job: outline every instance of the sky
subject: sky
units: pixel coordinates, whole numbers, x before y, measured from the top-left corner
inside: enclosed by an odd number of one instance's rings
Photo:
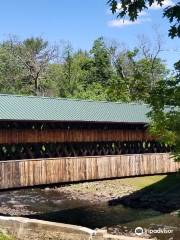
[[[161,58],[165,60],[169,68],[173,68],[173,63],[177,61],[180,55],[180,40],[176,38],[172,40],[168,36],[169,22],[164,18],[162,16],[163,9],[154,4],[149,10],[143,11],[139,17],[138,20],[132,23],[128,19],[122,20],[111,14],[107,4],[106,5],[107,0],[1,0],[0,29],[0,41],[7,39],[9,35],[16,35],[21,39],[34,36],[34,37],[41,36],[53,44],[61,42],[62,40],[70,42],[75,50],[78,49],[85,49],[89,50],[92,46],[94,40],[102,35],[107,39],[114,40],[125,45],[131,49],[138,45],[138,36],[145,35],[152,43],[155,36],[154,28],[156,28],[161,36],[163,45],[162,46]],[[175,4],[175,0],[165,0],[164,7]],[[118,6],[120,9],[120,4]]]

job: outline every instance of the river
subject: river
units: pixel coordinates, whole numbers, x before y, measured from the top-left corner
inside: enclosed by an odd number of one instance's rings
[[[40,188],[35,188],[31,189],[25,189],[0,192],[0,214],[23,216],[39,219],[58,222],[67,223],[84,226],[94,229],[97,228],[107,228],[109,232],[115,234],[122,233],[126,235],[133,235],[136,227],[142,227],[143,229],[164,230],[165,229],[173,233],[151,233],[150,236],[162,240],[171,239],[176,240],[180,240],[180,217],[169,214],[163,214],[157,211],[150,209],[137,209],[126,207],[122,205],[110,206],[106,203],[91,204],[91,202],[80,200],[71,199],[67,194]]]

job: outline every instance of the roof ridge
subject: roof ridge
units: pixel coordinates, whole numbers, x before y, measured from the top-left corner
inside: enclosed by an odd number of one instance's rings
[[[58,97],[42,96],[26,95],[10,94],[1,94],[0,92],[0,96],[3,96],[18,97],[35,98],[44,99],[59,100],[70,101],[74,101],[91,102],[101,103],[116,104],[124,104],[139,105],[143,105],[147,106],[149,105],[145,103],[131,102],[124,102],[116,101],[116,102],[104,100],[101,100],[97,101],[99,100],[84,99],[62,98]]]

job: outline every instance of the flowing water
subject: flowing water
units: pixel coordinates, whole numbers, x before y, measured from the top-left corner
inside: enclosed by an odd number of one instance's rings
[[[110,206],[106,203],[93,204],[87,201],[77,200],[70,199],[68,195],[60,192],[53,191],[37,188],[32,189],[24,189],[12,191],[0,192],[0,214],[2,213],[12,215],[23,215],[27,217],[51,221],[66,223],[84,226],[94,229],[106,227],[110,233],[122,233],[126,234],[133,233],[136,227],[141,227],[144,229],[151,229],[156,230],[165,228],[171,231],[173,233],[151,233],[151,236],[161,240],[171,239],[176,240],[180,240],[180,217],[162,213],[148,209],[136,209],[125,207],[122,205]]]

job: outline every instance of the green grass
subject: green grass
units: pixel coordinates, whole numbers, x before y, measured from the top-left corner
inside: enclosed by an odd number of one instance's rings
[[[145,188],[159,192],[167,193],[169,190],[169,193],[172,193],[178,195],[176,194],[180,194],[180,174],[178,173],[176,174],[172,174],[168,175],[164,178],[155,183],[154,183],[148,187],[148,186]]]
[[[15,240],[15,238],[13,238],[7,235],[0,232],[0,240]]]
[[[86,193],[98,194],[103,193],[111,193],[111,192],[116,195],[121,194],[122,188],[124,186],[125,190],[128,186],[135,191],[147,188],[152,186],[157,188],[161,186],[162,184],[166,188],[168,184],[171,186],[173,185],[174,187],[174,183],[177,182],[176,176],[174,173],[171,178],[171,176],[163,175],[145,176],[137,177],[125,178],[108,180],[89,182],[79,183],[75,184],[71,184],[68,186],[64,186],[64,190],[65,189],[77,192]],[[168,176],[168,181],[166,181],[166,180]]]
[[[137,189],[138,190],[145,190],[162,193],[166,193],[168,192],[172,194],[180,194],[180,174],[178,173],[173,173],[175,174],[163,175],[150,176],[138,177],[132,178],[122,179],[124,182],[124,184],[127,184]]]
[[[142,189],[149,186],[157,183],[162,180],[163,180],[168,176],[166,175],[153,175],[155,176],[150,176],[136,177],[120,179],[120,181],[122,184],[129,185],[133,187],[138,190]]]

